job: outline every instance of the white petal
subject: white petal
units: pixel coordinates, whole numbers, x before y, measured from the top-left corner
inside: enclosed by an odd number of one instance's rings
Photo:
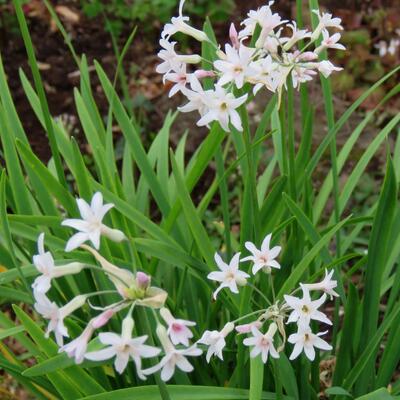
[[[298,341],[295,345],[293,350],[289,358],[291,360],[293,360],[298,357],[301,352],[302,352],[303,348],[302,344],[299,342]]]
[[[121,339],[120,335],[110,332],[106,332],[108,333],[100,333],[99,335],[99,339],[101,343],[108,345],[118,345],[121,343]]]
[[[124,351],[120,352],[117,352],[114,364],[116,370],[120,375],[124,371],[129,361],[129,353]]]
[[[182,356],[178,356],[176,360],[176,364],[178,368],[185,372],[189,372],[193,371],[194,368],[193,367],[186,358]]]
[[[109,359],[115,356],[116,352],[114,348],[112,347],[108,347],[94,352],[89,352],[85,354],[85,358],[92,361],[100,361]]]
[[[77,232],[79,233],[74,234],[68,241],[66,245],[65,250],[67,252],[69,252],[77,248],[86,241],[88,240],[88,235],[87,233]]]

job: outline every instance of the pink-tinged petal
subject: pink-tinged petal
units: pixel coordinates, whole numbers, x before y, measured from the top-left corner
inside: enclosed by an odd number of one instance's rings
[[[121,343],[121,339],[120,335],[110,332],[106,332],[108,333],[100,333],[99,335],[99,339],[102,344],[109,345],[118,345]]]
[[[172,377],[175,371],[175,363],[173,363],[170,359],[164,366],[162,369],[161,374],[161,379],[165,382],[169,381]]]
[[[176,364],[178,368],[185,372],[189,372],[193,371],[194,368],[186,358],[182,356],[178,356],[176,360]]]
[[[129,353],[127,352],[117,352],[114,364],[116,370],[120,375],[125,370],[129,361]]]
[[[253,347],[253,348],[250,353],[250,357],[253,358],[257,357],[261,352],[261,349],[257,346]]]
[[[92,361],[100,361],[109,359],[115,356],[116,352],[114,348],[112,347],[108,347],[94,352],[89,352],[85,354],[85,358]]]
[[[264,253],[269,252],[270,247],[270,243],[272,235],[273,234],[268,234],[264,239],[261,246],[261,251]]]
[[[277,257],[279,254],[281,250],[281,246],[276,246],[274,247],[268,252],[269,258],[273,259]]]
[[[240,260],[241,262],[245,262],[250,261],[255,262],[255,257],[253,256],[248,256],[246,257],[245,257]]]
[[[268,358],[268,349],[263,349],[263,351],[261,353],[261,357],[264,364],[267,362]]]
[[[245,246],[247,250],[251,252],[254,256],[259,254],[259,250],[256,247],[254,243],[247,241],[246,243],[245,241]]]
[[[254,276],[255,274],[264,267],[264,263],[255,263],[252,268],[252,272]]]
[[[275,260],[272,260],[268,261],[266,265],[273,268],[280,269],[281,267],[279,263]]]

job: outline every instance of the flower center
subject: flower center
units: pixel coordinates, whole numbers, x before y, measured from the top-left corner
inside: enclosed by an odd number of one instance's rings
[[[306,314],[310,312],[309,308],[305,305],[303,305],[301,309],[302,311],[302,312],[306,313]]]
[[[226,279],[229,280],[234,280],[235,278],[235,274],[233,272],[229,271],[226,273]]]
[[[238,74],[243,72],[243,68],[240,66],[235,66],[234,68],[234,72]]]
[[[222,102],[220,106],[220,107],[222,111],[226,111],[228,108],[228,106],[226,102]]]
[[[260,345],[263,347],[267,347],[269,346],[269,342],[267,338],[263,337],[260,342]]]
[[[307,343],[310,339],[310,337],[308,333],[307,332],[304,336],[305,343],[306,341]]]
[[[174,332],[181,332],[183,329],[182,325],[178,323],[173,322],[171,327]]]

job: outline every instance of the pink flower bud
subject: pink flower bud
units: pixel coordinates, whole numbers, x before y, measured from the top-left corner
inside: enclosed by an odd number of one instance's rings
[[[150,276],[144,273],[139,271],[136,275],[136,282],[139,288],[144,290],[147,289],[150,284]]]
[[[109,323],[108,322],[114,314],[114,310],[112,309],[110,309],[103,312],[93,319],[92,326],[95,330],[96,329],[103,327],[105,324]]]
[[[230,26],[229,33],[230,39],[233,47],[237,49],[239,48],[240,44],[238,37],[238,33],[233,22]]]
[[[237,332],[242,334],[251,332],[251,328],[255,326],[258,330],[262,325],[263,324],[259,321],[253,321],[253,322],[246,324],[236,326],[235,328]]]
[[[312,61],[317,59],[318,57],[318,55],[313,52],[309,51],[304,53],[298,56],[299,60],[306,61]]]
[[[194,73],[197,78],[200,79],[208,77],[215,77],[215,72],[213,71],[209,71],[201,69],[197,70]]]

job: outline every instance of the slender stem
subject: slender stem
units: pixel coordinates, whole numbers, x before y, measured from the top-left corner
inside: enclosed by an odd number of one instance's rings
[[[272,304],[268,298],[254,285],[248,282],[247,285],[248,286],[250,287],[255,291],[270,305],[272,305]]]
[[[272,273],[270,273],[269,276],[269,281],[271,289],[273,299],[273,303],[275,303],[276,299],[276,297],[274,285]]]
[[[235,324],[240,321],[254,315],[265,313],[268,309],[261,309],[247,314],[236,319],[232,321],[230,321],[234,324]]]

